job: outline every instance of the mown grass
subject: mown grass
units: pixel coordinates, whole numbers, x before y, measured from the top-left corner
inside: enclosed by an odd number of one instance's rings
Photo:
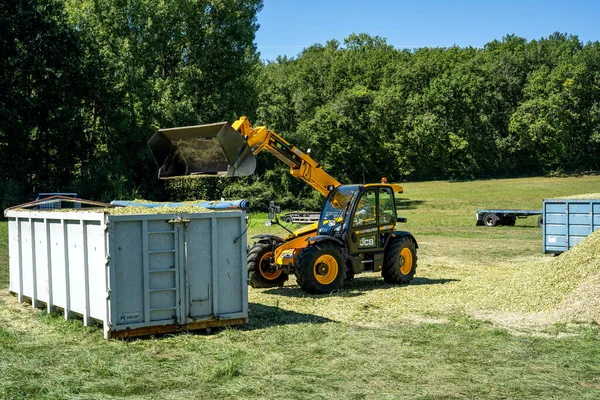
[[[540,178],[459,183],[435,182],[404,184],[407,209],[401,212],[410,222],[398,226],[413,232],[419,241],[419,269],[413,284],[406,286],[388,285],[375,273],[359,275],[342,290],[326,296],[309,296],[300,291],[292,278],[283,288],[250,290],[250,323],[244,328],[223,330],[212,334],[182,334],[125,341],[105,341],[99,328],[86,328],[80,321],[64,321],[61,315],[38,312],[7,293],[8,269],[6,222],[0,223],[0,398],[149,398],[172,399],[184,398],[379,399],[412,398],[442,399],[479,398],[549,398],[596,399],[600,394],[600,336],[597,324],[569,321],[542,327],[521,326],[511,330],[487,321],[480,312],[502,310],[502,305],[510,305],[512,311],[519,311],[518,296],[510,298],[494,295],[529,263],[552,263],[552,257],[541,255],[541,233],[533,218],[518,221],[515,227],[475,228],[475,208],[541,208],[541,198],[598,191],[600,177],[576,178]],[[262,224],[267,215],[254,214],[248,235],[278,232],[279,227],[265,228]]]

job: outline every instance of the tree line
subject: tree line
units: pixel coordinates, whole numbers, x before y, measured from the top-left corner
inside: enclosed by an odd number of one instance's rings
[[[262,0],[8,0],[0,4],[0,85],[0,188],[2,207],[29,200],[39,191],[76,191],[82,197],[100,200],[139,197],[156,199],[217,198],[249,197],[258,209],[275,200],[287,208],[317,208],[321,201],[318,194],[290,176],[281,162],[267,154],[259,154],[257,173],[247,178],[159,181],[146,142],[157,128],[229,121],[246,114],[255,125],[264,124],[304,150],[310,147],[312,156],[342,183],[378,182],[383,175],[391,181],[442,179],[466,179],[580,172],[600,169],[600,42],[583,43],[575,36],[557,33],[532,41],[512,35],[487,43],[484,47],[397,49],[378,36],[354,33],[344,40],[311,45],[295,57],[262,62],[254,41]]]

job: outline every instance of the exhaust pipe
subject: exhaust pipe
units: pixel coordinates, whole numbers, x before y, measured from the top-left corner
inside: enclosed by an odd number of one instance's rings
[[[158,178],[165,179],[191,175],[201,177],[228,176],[226,177],[247,176],[254,172],[256,165],[256,160],[244,137],[227,122],[221,122],[212,124],[164,129],[159,130],[148,140],[148,144],[159,169]]]

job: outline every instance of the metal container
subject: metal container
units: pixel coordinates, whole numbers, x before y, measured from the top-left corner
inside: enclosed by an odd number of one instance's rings
[[[10,291],[17,294],[19,303],[29,299],[34,307],[45,306],[49,313],[56,307],[62,308],[66,319],[81,315],[85,326],[97,321],[104,325],[104,338],[125,337],[225,326],[246,323],[248,315],[246,256],[245,212],[241,210],[220,212],[120,215],[112,215],[101,210],[84,212],[21,211],[11,210],[6,213],[9,223]]]
[[[543,231],[543,253],[549,253],[556,254],[567,251],[572,247],[579,243],[594,231],[600,228],[600,199],[545,199],[543,205],[543,214],[544,218]]]

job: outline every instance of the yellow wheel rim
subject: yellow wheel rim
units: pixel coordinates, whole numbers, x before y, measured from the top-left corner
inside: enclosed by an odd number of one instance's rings
[[[325,254],[319,257],[316,261],[314,265],[314,275],[317,281],[321,284],[326,285],[331,283],[335,280],[338,275],[339,268],[338,264],[336,260],[333,256]]]
[[[409,248],[403,248],[400,253],[400,272],[404,275],[408,275],[412,269],[413,262],[413,258],[412,253]]]
[[[281,270],[277,270],[272,272],[267,269],[268,265],[264,265],[265,268],[263,268],[263,263],[268,259],[273,257],[273,253],[271,252],[266,252],[261,258],[259,264],[259,268],[261,276],[267,280],[274,280],[278,278],[281,274],[282,272]]]

